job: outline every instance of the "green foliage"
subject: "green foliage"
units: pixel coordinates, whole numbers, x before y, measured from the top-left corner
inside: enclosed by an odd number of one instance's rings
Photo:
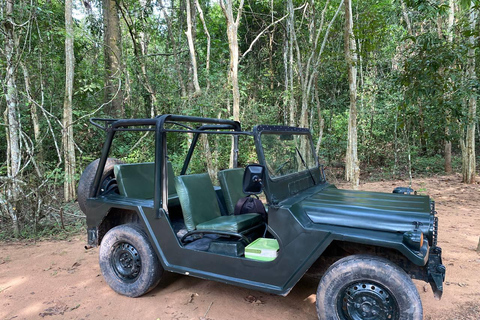
[[[408,176],[409,153],[414,174],[437,174],[443,171],[443,142],[452,140],[455,171],[459,171],[459,140],[463,136],[467,101],[479,87],[478,81],[466,76],[469,49],[475,49],[476,69],[480,68],[478,42],[470,43],[468,38],[478,34],[479,25],[472,31],[468,20],[470,3],[460,2],[466,6],[455,14],[453,41],[449,41],[447,25],[449,7],[447,1],[406,0],[405,13],[399,1],[370,0],[353,2],[354,29],[359,57],[357,64],[358,151],[364,179]],[[126,118],[149,118],[154,95],[154,113],[169,113],[231,119],[232,96],[228,76],[230,58],[225,18],[217,1],[201,1],[211,41],[210,70],[206,70],[207,38],[198,14],[194,22],[195,46],[202,95],[193,96],[192,71],[186,36],[186,1],[163,1],[165,12],[158,1],[121,0],[116,3],[120,9],[122,70],[114,80],[121,85]],[[28,96],[22,66],[16,64],[16,82],[19,93],[18,111],[22,132],[22,171],[19,179],[25,183],[20,207],[20,223],[24,238],[32,234],[33,222],[38,218],[37,236],[57,232],[56,214],[61,206],[64,176],[61,124],[65,75],[64,39],[64,3],[56,1],[37,0],[15,2],[16,62],[22,62],[29,74],[31,102]],[[292,62],[288,57],[291,42],[287,20],[270,25],[287,14],[287,1],[246,1],[238,32],[241,59],[239,79],[241,101],[240,120],[245,131],[259,124],[289,124],[290,101],[294,101],[297,121],[302,103],[300,69],[305,68],[322,18],[325,1],[293,1],[295,26],[298,48],[293,48]],[[90,10],[86,10],[78,3],[75,17],[75,66],[73,110],[75,139],[77,150],[77,179],[87,164],[100,156],[105,133],[88,124],[88,117],[110,117],[105,112],[105,71],[102,9],[100,2],[89,2]],[[344,47],[344,18],[341,10],[326,41],[307,104],[309,123],[315,143],[320,134],[320,116],[325,122],[319,155],[321,163],[338,167],[344,162],[347,136],[349,93]],[[118,134],[111,155],[127,162],[153,161],[153,139],[151,134],[124,132]],[[211,163],[220,170],[229,166],[230,137],[209,137],[208,149],[200,142],[189,167],[191,173],[206,171],[205,152],[212,154]],[[191,136],[168,134],[169,159],[178,175],[189,146]],[[239,164],[244,165],[258,161],[251,137],[240,137]],[[5,129],[0,131],[0,176],[7,174],[7,137]],[[320,43],[340,1],[330,1],[324,15]],[[0,238],[11,237],[10,216],[0,213]],[[32,117],[35,106],[39,118],[40,136],[35,141]],[[286,68],[293,63],[293,86],[286,87]],[[1,53],[0,77],[5,80],[6,60]],[[408,33],[405,15],[409,16],[412,32]],[[3,90],[0,103],[3,112],[6,104]],[[1,32],[0,47],[5,48],[5,35]],[[0,181],[2,193],[8,185]],[[257,39],[248,55],[242,56]],[[147,79],[152,93],[147,90]],[[182,84],[187,92],[182,94]]]

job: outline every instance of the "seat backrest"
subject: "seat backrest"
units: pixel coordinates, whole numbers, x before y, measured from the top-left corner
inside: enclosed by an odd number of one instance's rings
[[[114,166],[114,172],[119,190],[120,194],[126,197],[141,199],[153,199],[154,195],[154,165],[153,161],[148,163],[120,164]],[[168,160],[167,164],[168,172],[168,196],[176,194],[174,180],[174,174],[172,164]]]
[[[235,206],[239,199],[247,196],[243,191],[243,182],[244,168],[234,168],[220,171],[217,174],[225,201],[226,206],[228,214],[231,215],[234,213]]]
[[[213,185],[207,173],[202,174],[196,174],[179,176],[175,177],[175,184],[183,214],[185,225],[188,231],[195,230],[197,225],[204,222],[209,221],[221,216],[221,215]]]

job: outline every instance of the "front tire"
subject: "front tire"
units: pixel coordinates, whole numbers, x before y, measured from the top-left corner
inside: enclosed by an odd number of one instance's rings
[[[400,268],[388,260],[380,257],[365,255],[354,255],[342,259],[334,263],[323,276],[318,286],[316,303],[317,313],[320,320],[332,320],[336,319],[347,320],[374,319],[410,320],[420,320],[424,317],[420,297],[416,288],[409,276]]]
[[[140,227],[135,225],[120,225],[109,230],[104,237],[101,244],[99,252],[99,262],[101,271],[106,282],[116,293],[130,297],[138,297],[150,291],[158,284],[163,273],[163,269],[146,235]]]

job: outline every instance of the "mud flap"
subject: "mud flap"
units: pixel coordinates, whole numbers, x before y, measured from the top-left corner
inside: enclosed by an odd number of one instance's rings
[[[95,226],[94,228],[88,228],[87,231],[88,240],[87,241],[87,246],[85,246],[85,249],[87,249],[98,246],[98,230]]]
[[[446,267],[442,263],[441,255],[442,251],[440,247],[433,247],[430,252],[427,271],[428,273],[428,281],[430,284],[435,298],[439,300],[441,299],[443,292],[443,283],[445,280]]]

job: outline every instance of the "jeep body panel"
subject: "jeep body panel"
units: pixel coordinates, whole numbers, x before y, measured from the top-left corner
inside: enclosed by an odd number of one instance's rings
[[[136,212],[149,236],[152,243],[165,270],[169,271],[227,283],[276,294],[286,295],[324,251],[334,240],[376,245],[395,249],[401,252],[418,265],[424,265],[428,259],[428,245],[426,241],[420,253],[415,253],[402,242],[402,234],[325,224],[314,223],[305,211],[296,209],[305,201],[301,198],[308,198],[333,188],[331,184],[324,184],[294,197],[297,201],[292,203],[293,199],[279,206],[272,206],[269,210],[269,232],[275,236],[280,246],[279,255],[274,261],[266,262],[228,256],[193,250],[182,247],[173,229],[165,211],[162,210],[159,218],[153,209],[153,201],[145,200],[138,200],[134,203],[116,195],[112,195],[87,200],[90,211],[88,224],[92,226],[99,225],[105,215],[95,213],[107,213],[113,208],[128,209]]]
[[[329,232],[314,230],[306,231],[305,226],[292,215],[290,211],[283,208],[271,208],[269,214],[269,230],[275,237],[279,243],[280,249],[278,257],[274,261],[267,262],[211,253],[184,248],[180,243],[169,221],[168,214],[162,210],[159,218],[153,209],[153,201],[138,201],[137,206],[128,204],[117,196],[106,196],[87,200],[88,206],[92,212],[107,212],[114,208],[132,210],[137,213],[144,228],[145,229],[164,269],[169,271],[227,283],[276,294],[286,295],[334,239]],[[89,226],[99,225],[102,219],[102,215],[97,214],[95,218],[89,219]],[[91,231],[96,231],[94,226]]]

